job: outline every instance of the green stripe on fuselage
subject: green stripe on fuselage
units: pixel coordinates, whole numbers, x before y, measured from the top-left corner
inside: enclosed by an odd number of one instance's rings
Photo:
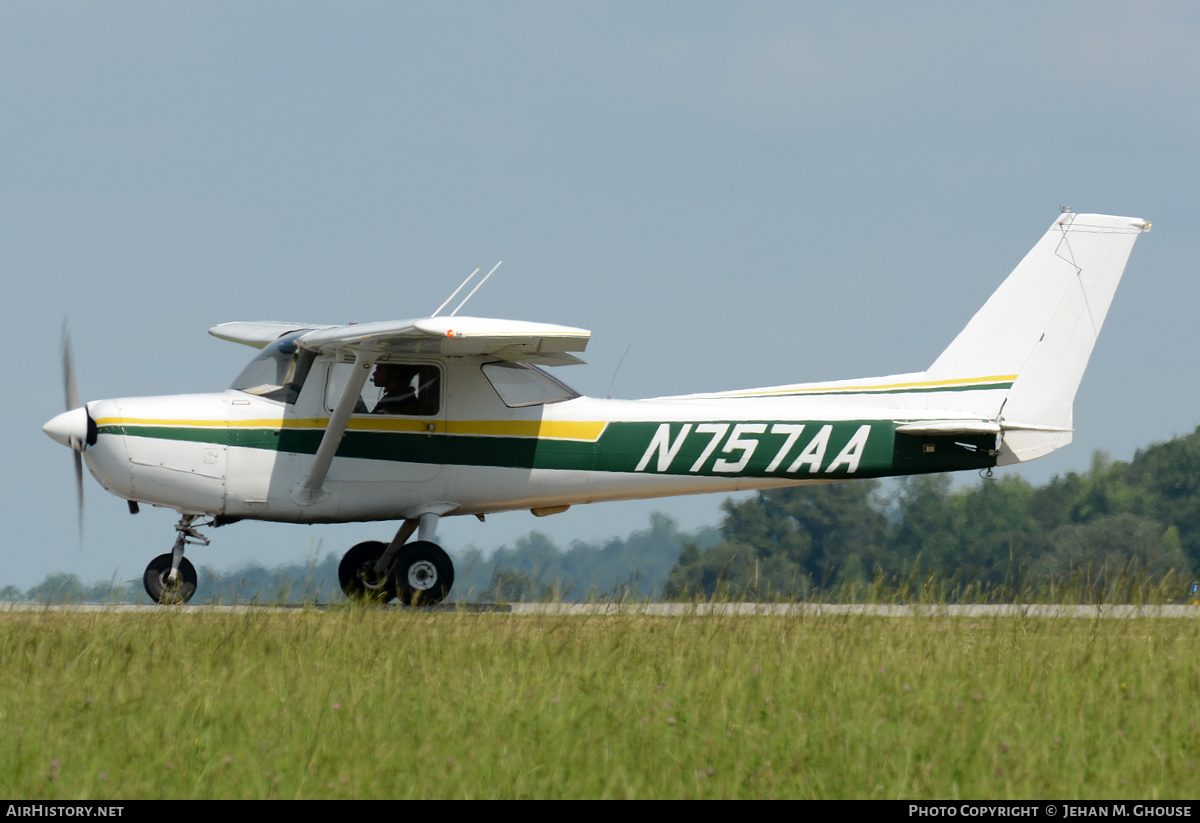
[[[338,457],[428,464],[723,477],[817,478],[870,477],[994,467],[995,437],[988,435],[897,436],[892,420],[856,420],[852,421],[793,421],[611,422],[597,442],[566,439],[446,434],[442,433],[348,430],[338,448]],[[120,425],[102,425],[98,433],[203,443],[314,455],[324,433],[318,429],[289,429]]]

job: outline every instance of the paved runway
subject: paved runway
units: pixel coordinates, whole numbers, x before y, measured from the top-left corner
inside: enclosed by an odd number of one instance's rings
[[[450,612],[455,611],[541,616],[564,615],[597,616],[605,615],[688,616],[786,616],[797,617],[834,615],[914,618],[940,616],[971,618],[1009,617],[1096,619],[1172,618],[1200,618],[1200,606],[1186,605],[1063,605],[1041,604],[943,605],[834,604],[797,603],[783,604],[729,603],[725,604],[691,603],[670,604],[658,603],[609,604],[597,603],[515,603],[444,605],[433,607],[428,611]],[[286,612],[304,609],[322,610],[324,605],[269,606],[245,605],[193,605],[169,607],[149,605],[47,605],[0,603],[0,612],[125,613],[170,611],[182,613],[215,613]],[[398,605],[380,608],[401,609]]]

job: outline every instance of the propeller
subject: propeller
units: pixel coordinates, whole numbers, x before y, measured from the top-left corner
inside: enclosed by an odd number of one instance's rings
[[[69,412],[80,407],[79,392],[68,325],[64,320],[62,339],[62,348],[65,407]],[[72,442],[72,450],[76,491],[79,533],[82,538],[84,504],[83,491],[83,467],[82,448]],[[82,446],[87,447],[85,442]]]
[[[96,442],[96,426],[86,408],[80,401],[68,325],[64,320],[62,339],[63,382],[66,411],[45,424],[43,429],[50,437],[72,449],[73,456],[79,527],[81,538],[83,521],[83,451]]]

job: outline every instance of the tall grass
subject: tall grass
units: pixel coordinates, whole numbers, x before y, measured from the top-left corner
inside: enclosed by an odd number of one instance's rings
[[[1200,757],[1200,622],[1184,619],[1085,620],[817,615],[767,617],[528,616],[350,608],[282,613],[0,613],[0,795],[12,798],[342,798],[509,797],[874,798],[1188,798],[1195,797]]]

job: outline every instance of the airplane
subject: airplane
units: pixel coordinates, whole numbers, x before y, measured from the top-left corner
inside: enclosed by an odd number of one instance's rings
[[[63,356],[68,410],[44,424],[46,434],[75,451],[77,490],[82,504],[82,459],[98,482],[137,513],[140,502],[179,512],[173,549],[149,562],[143,580],[148,595],[159,604],[185,603],[196,593],[197,573],[183,552],[188,544],[209,544],[197,528],[253,520],[299,523],[400,521],[391,541],[367,541],[349,548],[339,566],[340,585],[350,600],[430,605],[446,599],[454,583],[454,565],[435,539],[440,518],[525,510],[542,517],[588,503],[779,487],[934,472],[990,469],[1042,457],[1072,441],[1074,397],[1135,241],[1151,224],[1139,218],[1073,213],[1067,208],[938,358],[924,371],[881,377],[634,400],[582,397],[546,369],[580,361],[591,332],[580,328],[456,315],[474,291],[446,316],[442,311],[477,271],[429,318],[342,325],[283,322],[232,322],[214,326],[209,334],[261,350],[223,393],[79,401],[68,345]]]

